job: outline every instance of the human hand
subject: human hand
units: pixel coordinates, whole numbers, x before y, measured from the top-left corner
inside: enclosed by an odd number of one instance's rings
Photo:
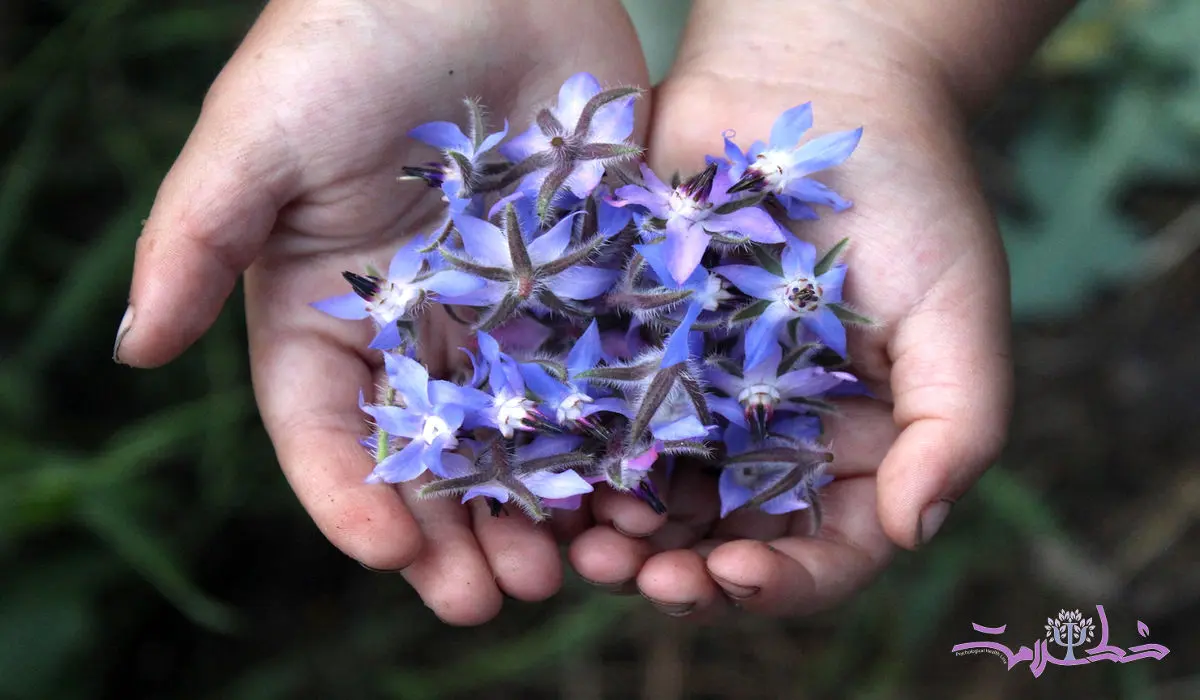
[[[722,131],[736,129],[741,147],[769,133],[775,117],[788,108],[812,100],[818,134],[865,125],[863,140],[847,163],[817,177],[854,202],[852,210],[797,224],[796,230],[822,250],[849,236],[847,298],[881,327],[850,333],[852,367],[878,398],[846,400],[828,424],[838,479],[822,491],[825,516],[816,537],[808,537],[809,510],[782,517],[749,511],[720,520],[715,479],[683,468],[662,488],[670,513],[659,517],[641,502],[609,492],[592,497],[593,526],[573,540],[569,559],[584,578],[612,588],[636,588],[669,615],[719,610],[730,597],[746,610],[770,614],[803,614],[827,608],[855,593],[889,562],[895,547],[915,548],[936,534],[951,505],[985,471],[1003,443],[1011,396],[1007,270],[1001,243],[972,170],[963,113],[936,61],[904,31],[845,3],[823,3],[803,17],[775,16],[772,21],[788,34],[776,39],[750,5],[698,2],[671,75],[656,91],[648,152],[651,167],[665,177],[677,169],[687,175],[702,168],[705,154],[722,155]],[[801,44],[797,27],[821,41]],[[771,3],[776,16],[790,13]]]
[[[610,85],[648,85],[640,46],[620,3],[579,0],[503,5],[462,0],[437,4],[364,0],[273,0],[213,85],[188,143],[163,183],[138,245],[128,313],[113,358],[137,367],[154,367],[174,358],[208,329],[243,270],[253,382],[261,414],[290,485],[323,533],[340,549],[370,569],[400,570],[438,617],[455,624],[479,623],[496,615],[504,594],[523,600],[543,599],[558,590],[563,571],[551,532],[522,518],[492,518],[478,500],[468,508],[446,500],[415,502],[411,485],[396,489],[363,481],[374,465],[358,442],[365,424],[353,388],[371,391],[382,371],[378,353],[364,353],[370,329],[349,334],[346,324],[314,310],[307,303],[345,291],[341,271],[383,267],[404,238],[428,230],[442,212],[438,197],[419,184],[398,185],[399,166],[429,160],[432,155],[406,135],[410,128],[435,119],[461,121],[461,95],[478,96],[497,113],[525,123],[569,75],[586,69]],[[444,366],[457,343],[427,332],[420,352],[433,367]]]

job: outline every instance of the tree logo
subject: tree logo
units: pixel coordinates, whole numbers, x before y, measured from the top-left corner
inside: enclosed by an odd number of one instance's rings
[[[1045,627],[1047,640],[1051,640],[1056,644],[1066,648],[1065,660],[1076,660],[1075,649],[1087,642],[1092,640],[1095,627],[1091,616],[1085,620],[1079,610],[1070,611],[1060,610],[1057,619],[1048,618]]]

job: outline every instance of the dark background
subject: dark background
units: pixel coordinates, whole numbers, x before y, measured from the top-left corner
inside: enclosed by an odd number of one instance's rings
[[[709,630],[655,615],[641,599],[597,596],[575,580],[548,605],[508,604],[497,622],[471,631],[443,626],[396,577],[369,573],[328,546],[296,504],[275,464],[250,396],[240,301],[236,298],[206,338],[169,367],[147,373],[116,366],[109,359],[113,334],[124,307],[134,242],[159,182],[193,124],[205,89],[248,26],[258,5],[234,0],[6,0],[0,7],[0,698],[654,698],[1064,698],[1200,698],[1200,542],[1195,525],[1200,508],[1200,152],[1200,3],[1193,0],[1098,0],[1082,5],[977,132],[979,163],[1004,226],[1013,266],[1019,395],[1011,445],[999,464],[960,505],[934,543],[918,555],[903,553],[880,582],[837,611],[792,623],[743,618]],[[1045,618],[1064,608],[1092,614],[1097,603],[1107,607],[1115,644],[1135,645],[1138,620],[1173,651],[1165,660],[1049,669],[1036,680],[1025,663],[1009,672],[992,656],[954,657],[951,646],[978,638],[970,624],[1009,625],[1004,641],[1015,647],[1042,637]],[[657,56],[665,53],[653,27],[642,27]]]

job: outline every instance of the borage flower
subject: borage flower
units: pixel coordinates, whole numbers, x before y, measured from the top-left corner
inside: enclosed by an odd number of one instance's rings
[[[408,136],[440,150],[444,158],[444,163],[429,163],[423,166],[406,166],[401,169],[409,177],[424,180],[429,186],[441,189],[449,201],[471,198],[479,194],[477,189],[486,170],[482,157],[496,146],[506,136],[509,127],[506,119],[502,131],[486,134],[483,109],[475,100],[466,100],[470,134],[464,134],[459,126],[451,122],[435,121],[419,125],[408,132]]]
[[[779,515],[813,507],[817,530],[820,522],[818,490],[834,480],[826,471],[833,455],[814,442],[820,432],[820,422],[815,416],[804,416],[777,422],[765,440],[756,440],[744,428],[731,424],[723,434],[728,457],[718,483],[722,518],[740,508],[756,508],[766,513]]]
[[[371,273],[364,275],[347,271],[342,274],[352,288],[353,292],[313,302],[311,306],[337,318],[351,320],[373,319],[378,330],[368,347],[378,350],[389,350],[397,347],[404,342],[397,322],[412,321],[412,312],[425,302],[433,300],[467,304],[486,303],[484,299],[475,297],[485,286],[484,280],[458,270],[431,270],[421,249],[424,243],[420,238],[413,238],[398,250],[391,260],[386,277]]]
[[[634,205],[645,208],[653,218],[662,221],[664,254],[670,278],[677,284],[683,284],[698,267],[715,234],[727,243],[739,244],[751,241],[770,244],[784,242],[784,233],[768,213],[755,205],[738,208],[726,207],[732,199],[728,191],[731,183],[727,172],[712,163],[704,171],[674,188],[668,187],[643,163],[641,169],[645,185],[625,185],[615,191],[614,205]]]
[[[773,125],[768,145],[757,140],[745,154],[731,141],[728,132],[725,138],[725,153],[731,165],[731,176],[737,180],[730,192],[750,190],[772,193],[784,206],[791,219],[817,219],[818,215],[811,205],[820,203],[840,213],[852,205],[827,186],[807,176],[840,164],[846,160],[856,148],[862,136],[862,128],[833,133],[812,140],[802,145],[797,143],[813,124],[811,103],[805,103],[784,112]]]
[[[588,416],[601,411],[628,413],[628,408],[622,398],[616,397],[603,397],[580,375],[584,372],[596,368],[603,356],[598,326],[594,320],[585,332],[574,344],[567,356],[565,364],[560,368],[555,368],[560,376],[554,376],[546,369],[551,363],[526,362],[519,365],[527,386],[541,399],[545,413],[554,417],[557,423],[566,427],[576,422],[590,428]]]

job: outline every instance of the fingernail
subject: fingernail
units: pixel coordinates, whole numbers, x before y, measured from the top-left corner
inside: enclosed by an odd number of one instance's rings
[[[394,574],[401,573],[404,569],[388,570],[383,570],[370,567],[365,564],[359,561],[360,566],[368,571],[375,573],[386,574]]]
[[[631,539],[645,539],[654,533],[647,533],[637,534],[628,532],[620,527],[614,522],[610,525],[619,533]]]
[[[918,521],[917,542],[919,546],[927,545],[937,533],[946,519],[953,505],[953,501],[946,499],[940,499],[925,508]]]
[[[131,305],[126,309],[119,326],[114,343],[112,358],[114,362],[121,363],[119,356],[120,347],[131,328],[134,317],[134,307]]]
[[[624,596],[637,593],[637,588],[634,580],[630,579],[623,581],[608,583],[595,581],[581,577],[587,583],[611,594]]]
[[[710,572],[710,576],[718,583],[729,597],[735,600],[745,600],[755,595],[760,592],[761,588],[753,586],[746,586],[734,583],[714,575]]]
[[[672,617],[682,617],[688,615],[695,609],[695,602],[675,603],[667,603],[656,600],[642,593],[642,597],[652,604],[658,611]]]

